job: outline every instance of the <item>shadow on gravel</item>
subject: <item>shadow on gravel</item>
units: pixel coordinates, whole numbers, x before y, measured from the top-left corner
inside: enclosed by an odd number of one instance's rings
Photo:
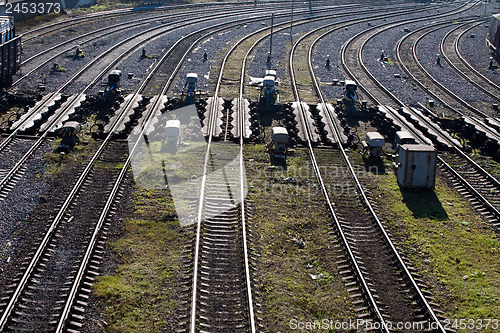
[[[400,189],[403,197],[403,203],[405,203],[409,210],[412,211],[414,217],[419,218],[429,218],[435,220],[441,221],[448,220],[449,218],[434,190],[430,189]]]

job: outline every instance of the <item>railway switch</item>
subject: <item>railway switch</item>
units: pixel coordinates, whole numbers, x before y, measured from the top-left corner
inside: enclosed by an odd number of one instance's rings
[[[363,156],[366,152],[370,151],[370,157],[380,157],[382,154],[382,149],[385,145],[385,141],[383,137],[380,133],[376,132],[367,132],[366,135],[365,139],[362,143],[363,151]]]
[[[282,127],[272,127],[272,140],[268,146],[268,150],[271,155],[271,161],[279,161],[284,162],[285,160],[288,147],[289,137],[288,133],[286,128]]]

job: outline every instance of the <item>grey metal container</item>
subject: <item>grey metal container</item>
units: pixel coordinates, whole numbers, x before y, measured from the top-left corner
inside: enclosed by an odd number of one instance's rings
[[[420,144],[402,144],[399,149],[399,154],[396,166],[397,166],[397,178],[399,186],[403,188],[434,188],[435,184],[436,165],[437,157],[437,150],[432,146]]]

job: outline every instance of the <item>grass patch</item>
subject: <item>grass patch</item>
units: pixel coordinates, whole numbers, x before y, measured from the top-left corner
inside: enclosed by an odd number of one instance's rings
[[[485,170],[498,179],[500,179],[500,163],[496,161],[492,158],[491,157],[479,154],[471,154],[471,158],[482,166]]]
[[[92,147],[96,145],[95,141],[93,140],[87,144],[79,144],[75,145],[71,151],[67,153],[63,154],[55,151],[60,144],[62,139],[55,139],[52,144],[51,151],[45,154],[44,157],[47,172],[53,177],[54,177],[62,173],[66,170],[74,167],[83,163],[85,159],[89,152],[90,147]]]
[[[297,48],[294,56],[295,62],[294,61],[295,76],[301,98],[302,101],[313,104],[318,103],[318,98],[315,91],[312,87],[313,87],[313,82],[309,68],[308,64],[309,50],[310,46],[315,39],[320,35],[326,32],[335,28],[334,26],[332,26],[321,29],[303,40]]]
[[[61,143],[61,139],[55,139],[52,144],[51,151],[45,154],[44,158],[47,172],[53,177],[60,174],[66,170],[82,164],[84,162],[90,151],[94,151],[97,146],[97,142],[91,137],[92,127],[95,123],[96,115],[90,115],[83,120],[78,122],[82,125],[78,134],[79,142],[69,152],[62,154],[55,151]]]
[[[315,175],[307,171],[310,167],[306,149],[297,149],[294,156],[288,158],[288,167],[286,171],[281,169],[269,169],[269,158],[264,145],[246,145],[245,156],[248,161],[246,167],[250,190],[251,211],[255,214],[250,222],[260,257],[256,275],[259,280],[259,288],[263,306],[262,313],[263,321],[268,325],[265,332],[288,332],[293,328],[291,320],[306,321],[320,321],[324,319],[336,321],[346,321],[350,318],[355,318],[352,305],[337,270],[334,255],[327,228],[330,218],[322,196],[315,192]],[[313,332],[322,330],[309,330]]]
[[[51,73],[58,72],[66,72],[67,70],[67,69],[63,67],[56,63],[52,66]]]
[[[166,190],[157,190],[135,189],[132,200],[134,211],[131,215],[126,217],[123,223],[123,237],[112,243],[112,247],[119,257],[122,263],[113,275],[99,277],[97,282],[94,286],[96,293],[105,300],[105,315],[108,323],[107,332],[156,332],[169,330],[170,325],[176,322],[175,310],[178,306],[177,283],[180,266],[179,259],[183,242],[179,224],[175,216],[175,209],[172,201]]]
[[[38,26],[42,25],[46,23],[52,22],[57,20],[61,20],[67,18],[61,13],[57,13],[53,12],[48,14],[36,16],[36,17],[21,21],[15,22],[16,30],[17,33],[23,33],[32,28]]]
[[[434,285],[434,295],[450,319],[491,319],[500,317],[500,263],[498,259],[500,248],[500,242],[494,233],[470,207],[468,203],[438,177],[435,190],[421,191],[400,190],[393,173],[377,176],[376,194],[385,208],[381,210],[394,237],[402,246],[412,262],[423,276]],[[491,327],[481,332],[495,332]]]

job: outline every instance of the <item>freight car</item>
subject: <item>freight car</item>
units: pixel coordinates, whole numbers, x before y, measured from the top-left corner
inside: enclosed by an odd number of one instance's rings
[[[0,98],[4,97],[8,88],[12,85],[12,77],[19,70],[21,51],[22,53],[21,36],[16,37],[15,32],[13,18],[5,16],[0,16],[0,59],[1,63],[0,72]]]

